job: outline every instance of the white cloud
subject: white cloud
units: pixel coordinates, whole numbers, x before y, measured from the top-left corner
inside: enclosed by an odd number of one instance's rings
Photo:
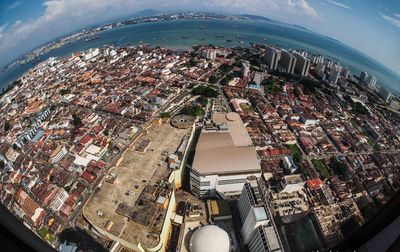
[[[305,0],[287,0],[287,10],[291,13],[297,15],[305,16],[309,16],[313,18],[318,18],[319,16],[316,10]]]
[[[400,14],[399,13],[395,13],[394,16],[397,16],[395,17],[400,18]]]
[[[351,9],[350,6],[344,4],[340,2],[333,0],[326,0],[327,2],[336,6],[347,9]]]
[[[383,19],[390,23],[391,24],[399,28],[400,28],[400,15],[396,14],[393,15],[396,17],[389,16],[382,13],[379,13]]]
[[[3,31],[7,28],[8,24],[7,22],[6,24],[2,25],[0,25],[0,37],[1,39],[3,35]]]
[[[22,3],[21,1],[16,1],[14,2],[5,8],[8,10],[11,10],[16,8],[20,6]]]

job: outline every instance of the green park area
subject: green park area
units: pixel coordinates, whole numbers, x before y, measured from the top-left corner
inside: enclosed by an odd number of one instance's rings
[[[323,160],[321,160],[313,159],[312,161],[318,171],[319,171],[320,175],[325,177],[329,175],[328,167],[326,165]]]
[[[47,229],[43,227],[38,231],[38,232],[41,237],[47,241],[51,243],[52,241],[53,243],[54,239],[53,235],[51,235]]]
[[[254,112],[254,111],[250,104],[246,103],[240,103],[240,107],[243,111],[244,112]]]

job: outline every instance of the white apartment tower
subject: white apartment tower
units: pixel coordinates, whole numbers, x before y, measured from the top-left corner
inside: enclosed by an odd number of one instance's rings
[[[273,47],[267,47],[266,52],[265,50],[265,55],[264,59],[270,70],[275,70],[278,68],[278,64],[281,57],[281,51]]]
[[[374,76],[373,75],[369,75],[366,79],[365,81],[369,87],[375,87],[377,82],[377,78]]]
[[[315,64],[324,63],[324,57],[320,55],[315,55],[313,58],[312,63]]]
[[[242,76],[243,78],[248,77],[249,77],[250,69],[250,63],[247,61],[243,61],[245,62],[242,62],[241,66],[241,70]]]
[[[295,73],[303,76],[307,76],[309,71],[310,65],[310,60],[307,58],[298,53],[294,53],[294,57],[295,56],[297,60],[295,68]]]
[[[293,74],[294,72],[297,60],[296,57],[286,50],[282,50],[281,53],[281,57],[279,63],[280,66],[285,69],[286,72],[289,73]]]

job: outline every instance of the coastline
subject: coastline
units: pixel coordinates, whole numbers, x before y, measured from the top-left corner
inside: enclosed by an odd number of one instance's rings
[[[40,56],[40,61],[34,63],[30,62],[23,65],[17,64],[0,74],[0,90],[5,89],[14,81],[19,79],[25,72],[51,57],[62,57],[78,51],[101,47],[105,45],[111,45],[120,40],[121,45],[128,43],[134,45],[148,43],[154,46],[159,46],[174,49],[189,48],[195,44],[210,44],[227,47],[238,46],[244,46],[249,47],[251,42],[272,45],[280,45],[284,48],[302,49],[314,54],[321,54],[328,58],[337,59],[343,65],[349,67],[352,73],[357,75],[362,71],[372,72],[378,79],[378,84],[398,95],[400,91],[396,84],[399,80],[397,76],[391,75],[383,65],[379,65],[352,48],[329,38],[323,37],[313,32],[288,25],[274,22],[249,20],[195,19],[184,19],[172,21],[163,21],[136,23],[99,32],[100,39],[88,41],[77,41],[69,43]],[[219,38],[214,35],[222,33],[224,38]],[[206,29],[198,28],[206,24]],[[188,37],[183,39],[183,34]]]

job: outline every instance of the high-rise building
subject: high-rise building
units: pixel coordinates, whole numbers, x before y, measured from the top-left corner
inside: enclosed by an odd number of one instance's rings
[[[315,55],[313,58],[312,63],[315,64],[324,63],[324,57],[320,55]]]
[[[207,59],[212,60],[214,60],[216,57],[217,51],[214,49],[208,49],[210,48],[203,50],[202,52],[202,56]]]
[[[243,78],[248,77],[249,77],[250,69],[250,63],[247,61],[243,61],[245,62],[242,62],[241,66],[241,70],[242,76]]]
[[[267,47],[267,50],[266,48],[264,59],[270,70],[276,70],[278,67],[278,63],[280,59],[281,55],[281,51],[280,50],[273,47]]]
[[[390,92],[384,88],[382,87],[380,88],[378,93],[381,98],[387,103],[389,103],[392,97],[392,96],[391,92]]]
[[[294,53],[294,55],[296,58],[297,59],[295,67],[295,73],[303,76],[307,76],[309,71],[310,65],[310,60],[307,58],[298,53]]]
[[[341,74],[345,79],[347,79],[350,73],[350,70],[346,67],[342,69]]]
[[[340,70],[336,68],[337,69],[331,69],[331,71],[328,78],[329,81],[334,84],[337,84],[338,81],[340,76],[341,72]]]
[[[324,70],[325,72],[325,66],[326,68],[325,64],[322,63],[318,63],[315,69],[315,71],[318,77],[322,78],[323,80],[325,76]]]
[[[375,76],[371,75],[369,75],[369,77],[368,75],[365,81],[366,83],[369,87],[375,87],[377,82],[377,78]]]
[[[295,69],[297,59],[296,58],[296,57],[286,50],[282,50],[281,53],[281,57],[279,63],[280,66],[288,73],[289,73],[293,74]]]
[[[260,183],[256,177],[252,176],[248,177],[247,182],[244,184],[242,192],[238,201],[238,207],[242,224],[241,233],[242,239],[244,244],[247,244],[250,252],[257,252],[262,251],[266,252],[279,251],[283,251],[283,247],[276,227],[267,202],[265,196],[264,189]]]
[[[360,79],[363,81],[367,81],[366,80],[368,76],[368,73],[364,71],[362,71],[360,75]]]
[[[326,66],[328,69],[332,68],[334,64],[334,62],[330,60],[328,60]]]
[[[300,55],[304,57],[307,57],[308,55],[309,54],[305,51],[303,50],[299,52]]]

